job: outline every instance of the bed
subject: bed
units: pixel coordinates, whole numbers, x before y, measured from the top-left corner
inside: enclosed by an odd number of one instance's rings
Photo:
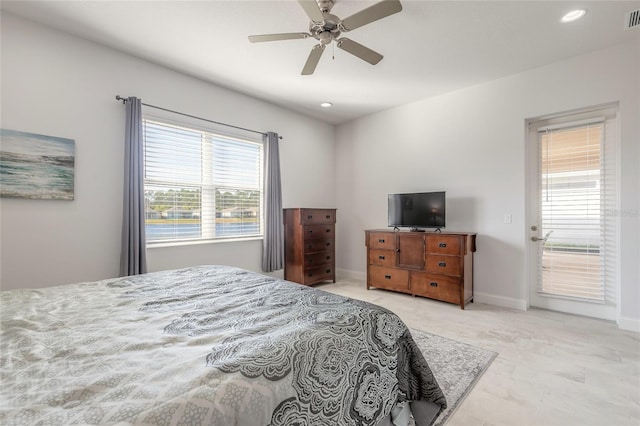
[[[405,424],[412,409],[417,426],[429,425],[446,406],[445,398],[405,324],[393,313],[381,307],[233,267],[210,265],[34,290],[16,290],[0,292],[1,333],[0,338],[0,425],[72,424],[243,425],[377,425]]]

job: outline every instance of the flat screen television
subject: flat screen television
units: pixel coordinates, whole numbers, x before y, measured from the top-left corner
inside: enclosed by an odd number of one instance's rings
[[[426,228],[434,228],[439,229],[445,227],[445,191],[438,192],[409,193],[403,194],[388,194],[388,226],[393,227],[408,227],[414,230],[420,230]]]

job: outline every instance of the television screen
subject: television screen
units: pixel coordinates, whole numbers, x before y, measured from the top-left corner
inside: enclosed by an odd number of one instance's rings
[[[402,194],[388,194],[388,225],[395,227],[408,227],[416,229],[421,228],[441,228],[445,227],[445,191],[439,192],[412,193]]]

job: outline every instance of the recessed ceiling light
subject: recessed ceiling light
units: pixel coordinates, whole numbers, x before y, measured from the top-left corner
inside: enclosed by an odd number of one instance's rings
[[[561,20],[562,23],[567,23],[572,22],[581,18],[586,14],[586,10],[582,9],[578,9],[569,12],[562,17]]]
[[[319,105],[324,108],[328,108],[334,105],[330,102],[324,102]]]

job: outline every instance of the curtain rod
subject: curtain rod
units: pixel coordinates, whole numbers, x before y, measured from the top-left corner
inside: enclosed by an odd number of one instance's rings
[[[215,124],[221,125],[237,129],[255,133],[260,134],[266,136],[266,133],[254,130],[232,125],[211,120],[191,115],[168,109],[144,103],[141,102],[141,105],[165,111],[192,118]],[[121,101],[125,104],[128,98],[124,98],[117,94],[115,97],[116,100]],[[280,140],[284,137],[280,136],[278,137]]]

